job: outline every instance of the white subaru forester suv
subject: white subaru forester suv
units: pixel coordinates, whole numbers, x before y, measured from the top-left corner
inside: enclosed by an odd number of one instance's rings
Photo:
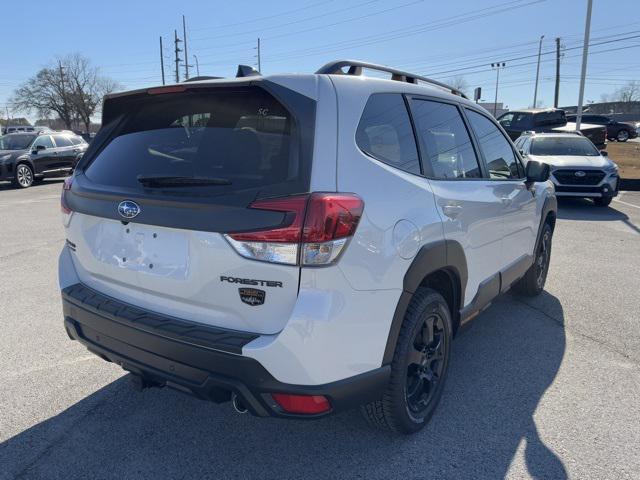
[[[242,67],[236,79],[206,79],[108,96],[104,103],[102,128],[63,189],[61,206],[67,239],[59,260],[65,331],[95,354],[128,370],[140,387],[167,386],[219,403],[231,401],[236,410],[262,416],[313,418],[359,406],[372,424],[404,433],[416,432],[429,420],[441,396],[456,331],[512,285],[528,296],[540,293],[546,280],[557,207],[547,165],[531,160],[525,169],[512,143],[491,115],[449,86],[405,72],[361,62],[341,61],[328,64],[313,75],[262,75]],[[390,79],[363,77],[363,68],[389,74]]]

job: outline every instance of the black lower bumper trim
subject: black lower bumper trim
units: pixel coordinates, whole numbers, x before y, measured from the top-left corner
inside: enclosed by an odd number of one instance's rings
[[[214,402],[229,400],[231,392],[236,393],[253,415],[304,418],[315,418],[334,412],[352,408],[380,397],[388,381],[390,370],[388,365],[353,377],[323,385],[312,386],[287,384],[278,381],[256,360],[240,355],[224,352],[172,338],[168,338],[149,331],[141,330],[92,308],[86,308],[77,301],[72,302],[63,294],[63,308],[66,330],[70,337],[83,343],[91,352],[108,361],[113,362],[143,379],[147,384],[171,387]],[[289,414],[281,410],[269,394],[277,392],[304,395],[324,395],[329,399],[332,411],[318,415],[299,415]]]

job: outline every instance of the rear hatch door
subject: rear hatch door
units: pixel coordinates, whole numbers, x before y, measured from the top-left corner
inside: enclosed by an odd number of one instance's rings
[[[188,320],[221,327],[264,334],[278,333],[287,321],[298,294],[299,266],[246,259],[238,254],[226,239],[225,233],[275,229],[293,222],[286,212],[248,208],[256,200],[302,194],[309,191],[315,111],[314,100],[270,82],[252,82],[245,85],[178,88],[143,92],[106,101],[104,112],[106,122],[76,170],[71,190],[65,192],[65,201],[74,212],[68,227],[68,239],[75,247],[73,258],[81,281],[95,289],[137,306]]]

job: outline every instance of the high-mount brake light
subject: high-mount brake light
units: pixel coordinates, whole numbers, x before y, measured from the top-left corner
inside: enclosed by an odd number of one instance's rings
[[[184,92],[187,88],[183,86],[169,86],[167,87],[160,87],[152,88],[147,90],[147,94],[154,95],[162,94],[177,93]]]
[[[249,208],[284,212],[283,226],[268,230],[234,233],[230,233],[225,236],[234,249],[242,256],[257,260],[294,265],[326,265],[335,261],[343,249],[349,238],[353,236],[362,214],[364,206],[363,200],[354,194],[330,193],[312,193],[312,194],[262,200],[252,203]]]

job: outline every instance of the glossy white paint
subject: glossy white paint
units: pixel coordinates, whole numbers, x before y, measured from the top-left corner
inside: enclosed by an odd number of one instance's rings
[[[305,385],[323,384],[346,378],[375,369],[381,365],[391,320],[401,292],[399,288],[381,291],[358,291],[352,288],[337,267],[303,268],[298,299],[284,330],[277,335],[262,336],[244,347],[243,354],[259,361],[277,379],[283,382]]]
[[[296,302],[299,267],[274,264],[249,260],[238,255],[219,233],[193,231],[131,223],[123,226],[122,222],[75,213],[67,231],[67,238],[77,246],[76,252],[71,253],[80,280],[91,288],[142,308],[201,323],[244,331],[267,334],[277,333],[284,327]],[[266,300],[263,306],[252,306],[241,302],[238,289],[242,287],[259,288],[266,291]],[[282,282],[283,287],[256,286],[221,281],[221,276]]]
[[[502,239],[504,235],[502,193],[500,186],[488,179],[464,181],[450,180],[429,180],[436,199],[436,207],[440,215],[445,238],[460,243],[466,256],[468,278],[463,300],[465,306],[473,300],[480,283],[500,270],[501,266]]]

